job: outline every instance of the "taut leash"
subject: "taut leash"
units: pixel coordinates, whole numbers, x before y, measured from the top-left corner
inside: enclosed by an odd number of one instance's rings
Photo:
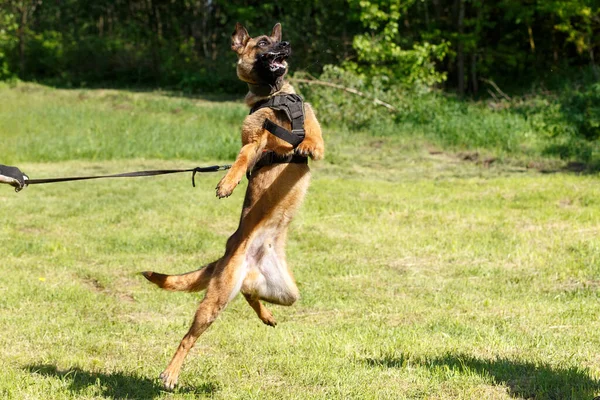
[[[161,175],[188,172],[192,172],[192,184],[195,188],[195,177],[196,173],[213,172],[230,169],[232,165],[213,165],[215,166],[201,167],[186,169],[153,170],[140,171],[106,175],[88,176],[66,177],[39,179],[27,179],[24,181],[25,185],[41,184],[85,180],[108,178],[117,178],[140,177]]]

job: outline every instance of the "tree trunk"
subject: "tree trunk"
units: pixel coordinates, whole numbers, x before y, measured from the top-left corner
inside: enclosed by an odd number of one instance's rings
[[[438,24],[441,18],[442,10],[442,6],[440,2],[440,0],[432,0],[434,12],[435,20]]]
[[[429,28],[430,24],[430,19],[428,7],[428,1],[426,0],[421,1],[423,2],[417,2],[417,7],[420,13],[424,14],[425,26]],[[421,12],[421,7],[423,7],[423,9]]]
[[[160,44],[158,31],[159,27],[158,21],[156,13],[156,8],[152,0],[147,0],[146,6],[148,18],[147,19],[148,27],[150,36],[149,41],[151,54],[152,72],[155,79],[159,78],[160,63],[159,58],[159,48]]]
[[[104,16],[102,15],[100,15],[98,19],[97,27],[98,31],[98,35],[99,37],[103,37],[104,31]]]
[[[535,54],[535,42],[533,36],[533,31],[531,25],[528,24],[527,27],[529,40],[530,48],[532,54]]]
[[[476,50],[475,48],[471,54],[471,77],[473,94],[477,95],[478,89],[477,66],[477,55]]]
[[[554,17],[553,15],[551,19],[552,28],[552,32],[551,36],[552,42],[553,56],[553,60],[555,65],[558,64],[559,58],[559,49],[556,38],[556,31]]]
[[[595,62],[595,59],[593,46],[590,45],[589,50],[590,61],[592,69],[592,70],[596,79],[596,80],[600,81],[600,72],[598,67]]]
[[[464,95],[465,89],[465,81],[464,77],[465,73],[465,63],[463,35],[464,31],[465,0],[459,0],[459,5],[457,26],[458,30],[458,45],[457,54],[458,92],[461,96]]]
[[[208,26],[211,9],[211,0],[205,0],[202,9],[201,35],[202,47],[203,52],[206,59],[208,59],[210,54],[209,45],[210,36],[209,35]]]
[[[26,40],[25,36],[27,24],[27,5],[25,0],[21,0],[19,9],[21,16],[19,26],[17,31],[19,47],[19,74],[21,78],[24,78],[25,70],[25,52]]]

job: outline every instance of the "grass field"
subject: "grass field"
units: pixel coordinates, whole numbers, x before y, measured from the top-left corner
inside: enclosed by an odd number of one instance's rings
[[[148,270],[173,273],[189,271],[222,255],[226,238],[237,226],[245,182],[225,201],[214,197],[214,188],[223,173],[203,174],[193,189],[188,175],[33,186],[16,195],[9,186],[0,187],[0,366],[0,397],[8,399],[196,399],[332,399],[591,399],[600,393],[600,180],[597,175],[545,174],[496,162],[489,166],[465,161],[451,151],[428,151],[427,144],[398,138],[325,130],[328,153],[324,162],[313,163],[313,182],[304,206],[292,225],[287,252],[303,297],[292,308],[270,306],[279,324],[275,329],[263,325],[242,298],[236,298],[198,342],[186,362],[175,393],[162,392],[158,378],[187,329],[202,294],[168,293],[149,285],[138,272]],[[63,91],[32,85],[0,88],[1,163],[17,165],[34,178],[161,168],[181,168],[230,162],[238,150],[240,124],[246,112],[241,103],[172,97],[165,94],[112,91]]]

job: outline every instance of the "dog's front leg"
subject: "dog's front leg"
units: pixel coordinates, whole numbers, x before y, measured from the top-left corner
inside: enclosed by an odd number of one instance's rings
[[[296,149],[296,153],[306,157],[310,157],[315,160],[321,160],[324,156],[324,144],[321,129],[311,106],[307,103],[305,103],[305,130],[306,134],[304,139]]]
[[[235,188],[239,183],[246,173],[251,164],[254,163],[260,151],[262,151],[262,147],[259,142],[253,142],[243,146],[234,163],[229,171],[220,181],[216,188],[216,193],[219,198],[222,198],[230,196]]]
[[[193,322],[189,330],[180,343],[172,359],[167,367],[160,375],[160,377],[166,390],[171,390],[176,386],[183,361],[201,334],[212,324],[219,314],[226,306],[230,300],[234,298],[240,290],[243,281],[247,272],[243,254],[223,258],[216,267],[204,298],[197,309]]]

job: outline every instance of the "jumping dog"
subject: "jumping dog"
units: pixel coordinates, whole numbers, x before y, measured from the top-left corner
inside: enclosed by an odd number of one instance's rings
[[[213,322],[230,301],[241,292],[263,323],[274,327],[276,322],[272,314],[260,301],[289,306],[299,298],[298,288],[286,261],[285,249],[288,226],[303,200],[309,185],[310,173],[306,157],[318,160],[324,157],[324,145],[320,126],[310,105],[301,101],[290,84],[285,79],[288,69],[287,60],[291,53],[290,42],[282,41],[281,25],[277,23],[270,34],[251,38],[243,26],[237,23],[231,39],[231,48],[237,55],[237,76],[248,84],[249,90],[244,102],[254,111],[244,119],[241,136],[243,145],[232,167],[216,186],[216,194],[220,199],[230,196],[243,177],[248,175],[249,181],[237,230],[228,238],[223,256],[197,270],[179,275],[168,275],[147,271],[143,273],[146,278],[161,288],[173,291],[207,291],[196,312],[191,327],[180,343],[172,359],[160,377],[165,388],[170,390],[175,387],[184,359],[198,338]],[[273,133],[273,126],[294,138],[299,137],[297,141]],[[298,129],[298,120],[304,124]]]

